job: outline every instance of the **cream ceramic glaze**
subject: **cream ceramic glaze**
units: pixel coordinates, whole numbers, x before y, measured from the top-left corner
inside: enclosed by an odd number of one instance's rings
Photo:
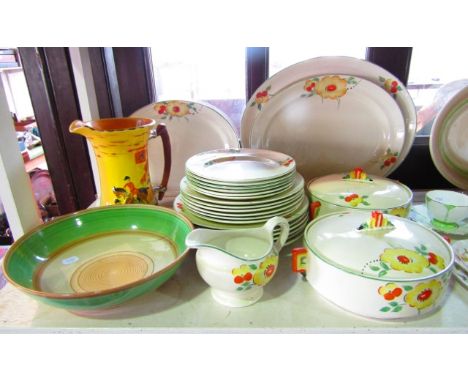
[[[247,149],[230,149],[228,150],[217,150],[201,153],[190,158],[186,163],[186,170],[193,174],[206,179],[225,182],[242,183],[248,183],[254,181],[274,179],[295,171],[295,162],[290,156],[277,152],[267,150]]]
[[[466,87],[454,95],[450,100],[440,111],[434,121],[431,133],[429,147],[434,164],[441,174],[451,183],[464,190],[468,190],[468,87]]]
[[[299,81],[271,95],[271,99],[263,105],[252,126],[250,136],[250,144],[253,148],[274,150],[289,154],[295,159],[298,171],[305,177],[306,181],[316,177],[348,170],[358,166],[373,174],[384,175],[389,171],[384,164],[388,157],[400,155],[405,139],[405,124],[399,108],[394,99],[384,90],[374,83],[360,78],[337,74]],[[313,87],[306,85],[312,80]],[[324,89],[320,90],[322,82]]]
[[[468,196],[459,192],[444,190],[433,190],[426,193],[425,198],[428,214],[431,219],[432,224],[436,226],[442,224],[453,225],[455,229],[464,224],[468,224]]]
[[[192,156],[204,151],[218,149],[239,148],[239,139],[234,129],[232,121],[218,109],[211,105],[205,103],[177,100],[169,100],[150,104],[134,112],[132,116],[151,118],[165,125],[170,138],[172,154],[172,165],[166,195],[175,197],[179,192],[179,184],[184,174],[186,161]],[[150,178],[155,181],[160,181],[163,171],[162,145],[158,140],[154,140],[148,145]]]
[[[326,215],[315,220],[308,225],[305,231],[304,240],[307,249],[295,250],[293,260],[297,271],[305,271],[307,279],[312,286],[327,299],[348,311],[368,317],[383,319],[391,319],[416,317],[434,310],[442,303],[452,271],[454,260],[453,252],[450,246],[441,236],[422,226],[406,219],[375,212],[353,211]]]
[[[263,294],[263,287],[271,280],[277,269],[279,253],[286,241],[289,233],[289,226],[286,219],[279,217],[274,217],[266,222],[262,228],[217,231],[205,229],[196,229],[187,236],[186,243],[187,247],[197,248],[196,257],[197,268],[201,276],[211,287],[212,296],[218,303],[232,307],[242,307],[250,305],[259,300]],[[279,238],[274,244],[273,237],[273,231],[279,225],[281,232]]]
[[[404,86],[389,72],[375,64],[368,61],[349,57],[331,56],[314,58],[297,63],[282,70],[266,80],[253,94],[248,102],[241,121],[241,140],[243,147],[251,147],[250,139],[252,127],[257,116],[262,110],[264,104],[269,102],[272,96],[286,87],[300,80],[306,80],[318,76],[328,75],[332,73],[341,73],[351,76],[355,76],[370,81],[386,90],[395,100],[401,110],[405,123],[405,132],[404,145],[395,162],[386,167],[385,175],[389,174],[395,170],[405,158],[412,146],[416,132],[416,111],[411,96]],[[283,136],[286,142],[292,137]]]
[[[349,173],[328,175],[314,180],[309,183],[307,187],[311,202],[312,218],[330,213],[353,209],[362,210],[379,210],[383,212],[405,217],[409,214],[412,198],[412,191],[404,185],[386,178],[368,175],[360,169],[355,169]]]

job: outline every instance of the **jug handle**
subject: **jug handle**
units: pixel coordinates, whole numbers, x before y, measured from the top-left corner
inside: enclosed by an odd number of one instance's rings
[[[280,227],[280,235],[277,241],[273,246],[278,254],[286,242],[289,235],[289,223],[285,218],[276,216],[268,220],[265,224],[265,229],[270,232],[270,233],[273,238],[273,232],[275,227],[278,226]]]
[[[160,136],[162,140],[163,147],[164,161],[164,166],[163,175],[161,183],[157,188],[156,186],[154,190],[158,195],[158,200],[162,199],[167,188],[167,184],[169,179],[171,166],[171,149],[169,135],[166,128],[166,124],[158,124],[158,126],[151,131],[150,135],[150,139]]]

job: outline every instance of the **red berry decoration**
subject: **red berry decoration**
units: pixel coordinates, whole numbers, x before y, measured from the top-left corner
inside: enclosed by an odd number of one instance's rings
[[[389,159],[388,159],[384,161],[384,166],[389,166],[391,163]]]
[[[249,272],[244,275],[244,280],[246,281],[250,281],[252,278],[252,274]]]
[[[394,295],[390,292],[387,293],[383,296],[385,300],[386,300],[390,301],[394,299]]]
[[[393,296],[398,297],[402,294],[402,289],[400,288],[395,288],[392,292]]]
[[[429,258],[428,261],[432,264],[437,264],[437,257],[434,253],[430,252],[428,254]]]
[[[332,84],[330,86],[329,84],[326,88],[327,91],[331,92],[336,90],[336,85]]]
[[[244,278],[240,276],[236,276],[234,279],[234,282],[237,284],[241,284],[244,280]]]
[[[180,111],[180,107],[178,106],[174,106],[173,109],[174,112],[178,113]]]
[[[392,163],[395,163],[397,159],[395,156],[393,156],[390,158],[390,162]]]

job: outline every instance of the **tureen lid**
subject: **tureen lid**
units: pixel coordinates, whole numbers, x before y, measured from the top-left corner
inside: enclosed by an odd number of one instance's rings
[[[359,168],[357,168],[350,172],[343,174],[334,174],[321,177],[311,181],[307,186],[308,190],[313,197],[335,205],[371,210],[378,209],[392,208],[404,205],[412,201],[412,192],[408,187],[398,182],[385,178],[369,175]]]
[[[438,234],[423,226],[409,220],[375,211],[351,211],[325,215],[314,220],[306,227],[304,238],[306,246],[320,259],[344,271],[369,278],[390,281],[409,280],[419,280],[432,277],[446,271],[452,266],[454,259],[453,252],[449,244]]]

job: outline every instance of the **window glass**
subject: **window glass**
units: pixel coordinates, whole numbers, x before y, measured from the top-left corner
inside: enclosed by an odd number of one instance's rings
[[[468,85],[468,50],[464,49],[442,48],[433,49],[434,47],[423,48],[415,47],[412,52],[408,84],[407,88],[413,99],[417,112],[418,127],[417,128],[417,135],[430,135],[433,122],[437,114],[447,101],[459,90]]]
[[[321,48],[313,49],[315,48],[305,49],[303,45],[299,44],[296,46],[282,47],[280,48],[270,47],[269,52],[270,55],[269,60],[270,64],[269,69],[269,75],[271,76],[277,72],[293,64],[312,58],[322,56],[348,56],[363,59],[365,58],[366,51],[366,47],[352,46],[345,48]]]
[[[185,49],[165,47],[155,47],[151,49],[157,97],[158,101],[174,99],[184,100],[203,101],[210,103],[228,115],[239,130],[241,116],[245,107],[245,85],[246,81],[245,70],[245,47],[236,48],[219,46],[214,50],[200,50],[189,52]]]

